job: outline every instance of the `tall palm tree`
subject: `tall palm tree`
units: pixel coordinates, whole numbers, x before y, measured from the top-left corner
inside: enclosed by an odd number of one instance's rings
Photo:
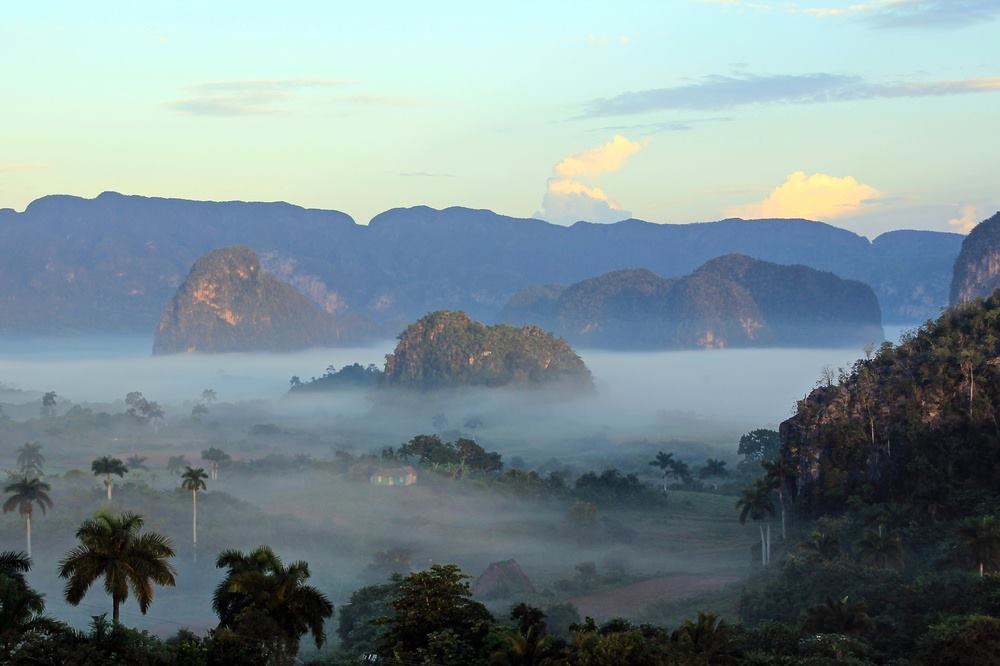
[[[218,557],[216,567],[229,570],[217,587],[213,596],[213,608],[220,618],[219,628],[229,628],[239,633],[242,617],[264,615],[277,628],[278,634],[272,637],[278,652],[292,658],[297,652],[300,639],[307,633],[311,633],[318,648],[325,642],[324,621],[333,615],[333,606],[322,592],[304,583],[310,576],[308,565],[305,561],[294,562],[286,567],[272,549],[265,545],[245,553],[238,550],[226,550]]]
[[[659,468],[663,475],[664,481],[663,486],[663,490],[666,491],[666,478],[671,472],[674,461],[673,453],[666,453],[661,451],[657,453],[655,460],[649,462],[649,465]]]
[[[175,554],[170,540],[155,532],[141,532],[145,520],[137,514],[128,511],[118,515],[100,511],[93,519],[85,521],[75,534],[81,543],[68,553],[60,563],[59,574],[66,582],[64,595],[67,602],[75,606],[80,603],[93,583],[103,577],[105,590],[112,596],[114,623],[120,623],[120,605],[128,599],[130,589],[141,611],[145,615],[154,597],[154,585],[175,586],[175,570],[168,560]]]
[[[182,488],[192,493],[192,524],[193,544],[196,549],[197,545],[197,495],[199,491],[207,488],[205,481],[208,477],[203,468],[194,469],[188,466],[182,476]]]
[[[191,465],[184,455],[170,456],[167,463],[167,469],[170,474],[179,474],[182,469]]]
[[[37,478],[30,478],[26,476],[20,480],[10,484],[4,489],[4,493],[11,493],[3,505],[2,509],[5,514],[16,509],[25,520],[27,548],[27,554],[30,558],[32,551],[31,544],[31,520],[35,504],[39,507],[44,515],[53,504],[47,493],[51,489],[50,485]]]
[[[40,476],[45,462],[45,458],[41,451],[42,445],[37,442],[30,442],[25,444],[17,450],[17,464],[23,476]]]
[[[699,470],[699,478],[710,478],[723,477],[727,476],[726,463],[724,460],[708,458],[705,462],[704,467]]]
[[[786,518],[785,495],[784,491],[786,482],[789,478],[794,478],[797,474],[796,468],[789,461],[782,459],[770,461],[762,461],[761,464],[765,472],[765,478],[777,492],[778,496],[780,509],[782,542],[786,541]]]
[[[97,459],[92,462],[92,471],[96,476],[105,475],[104,484],[106,488],[108,501],[112,500],[112,489],[113,483],[112,476],[116,475],[122,478],[129,470],[120,459],[106,456]]]
[[[861,540],[856,546],[860,554],[862,562],[870,566],[881,568],[894,568],[901,567],[903,563],[903,547],[899,535],[889,533],[880,524],[877,529],[866,529]]]
[[[220,449],[216,447],[212,447],[202,452],[202,459],[209,461],[211,463],[210,472],[210,476],[211,480],[217,480],[220,465],[231,460],[230,456]]]
[[[752,485],[744,488],[736,505],[739,510],[739,522],[744,525],[748,518],[759,524],[761,540],[762,566],[766,566],[769,562],[770,550],[769,538],[770,532],[768,517],[775,515],[775,508],[771,499],[772,485],[765,479],[760,479]],[[767,527],[765,534],[765,523]]]
[[[995,516],[981,516],[966,519],[962,524],[959,531],[959,536],[966,545],[978,566],[980,577],[984,576],[986,570],[1000,570],[1000,520]]]

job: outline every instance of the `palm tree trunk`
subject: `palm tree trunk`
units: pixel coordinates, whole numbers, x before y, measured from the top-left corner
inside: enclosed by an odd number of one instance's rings
[[[113,621],[116,626],[120,623],[120,602],[117,597],[113,597]]]
[[[786,540],[786,530],[785,507],[785,503],[783,497],[783,492],[780,485],[778,490],[779,498],[779,502],[781,506],[781,536],[783,544]],[[783,480],[781,483],[783,484]]]
[[[761,538],[761,548],[762,562],[762,566],[766,566],[767,562],[767,557],[766,544],[765,540],[763,522],[759,526]]]
[[[979,574],[981,578],[984,577],[984,563],[980,561],[979,566]],[[30,544],[29,546],[29,556],[30,554]],[[30,536],[29,538],[29,544],[30,542]]]
[[[113,482],[111,479],[110,475],[106,478],[105,482],[107,494],[107,500],[110,502],[112,499],[112,488]]]
[[[770,561],[771,546],[770,535],[770,524],[767,520],[766,528],[767,540],[766,538],[767,544],[767,563],[771,562]]]
[[[32,556],[31,534],[31,512],[25,514],[26,528],[27,550],[27,554],[29,558]]]
[[[197,490],[192,490],[193,508],[192,527],[193,535],[193,544],[197,547]]]

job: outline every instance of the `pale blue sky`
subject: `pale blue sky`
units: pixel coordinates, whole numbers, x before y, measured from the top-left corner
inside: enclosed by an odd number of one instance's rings
[[[767,2],[661,0],[657,2],[508,2],[486,12],[485,3],[445,2],[412,3],[82,2],[17,3],[6,6],[0,33],[0,206],[21,209],[33,199],[53,192],[93,196],[104,190],[185,198],[277,200],[346,211],[361,222],[389,207],[420,204],[490,208],[511,215],[613,219],[626,213],[656,222],[704,221],[732,214],[812,214],[870,236],[893,227],[957,229],[949,220],[984,218],[1000,207],[1000,176],[994,162],[1000,148],[1000,0],[823,0]],[[620,134],[628,155],[564,178],[554,169],[563,158],[611,143]]]

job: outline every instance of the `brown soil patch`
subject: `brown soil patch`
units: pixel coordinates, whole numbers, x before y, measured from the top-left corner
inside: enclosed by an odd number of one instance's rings
[[[738,576],[724,575],[711,576],[697,575],[677,575],[646,580],[617,588],[570,599],[582,616],[588,616],[600,619],[630,615],[656,602],[687,598],[701,592],[719,588],[739,580]]]

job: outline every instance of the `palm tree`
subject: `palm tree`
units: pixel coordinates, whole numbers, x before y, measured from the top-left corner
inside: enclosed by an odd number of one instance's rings
[[[129,470],[120,459],[106,456],[97,459],[92,462],[92,471],[95,476],[105,475],[104,484],[106,488],[108,501],[112,500],[112,488],[113,484],[112,475],[116,475],[122,478]]]
[[[705,466],[699,470],[699,477],[703,479],[712,478],[725,477],[728,473],[726,469],[726,462],[722,460],[709,458],[705,461]]]
[[[713,613],[706,613],[699,611],[696,620],[687,619],[671,636],[671,641],[681,646],[688,655],[698,657],[698,663],[715,663],[730,650],[733,637],[733,632],[726,622]]]
[[[43,394],[41,405],[41,413],[43,417],[51,417],[55,415],[57,402],[57,395],[54,391],[50,391]]]
[[[273,637],[278,651],[293,658],[297,652],[300,638],[307,633],[311,633],[318,648],[325,642],[324,621],[333,615],[333,606],[324,594],[315,588],[304,583],[310,577],[308,565],[305,561],[294,562],[286,567],[272,549],[265,545],[245,553],[238,550],[226,550],[218,557],[216,567],[229,570],[217,587],[213,597],[213,608],[220,618],[219,627],[239,631],[242,617],[263,615],[271,621],[279,633]]]
[[[770,532],[768,517],[775,515],[775,508],[771,498],[772,487],[769,482],[764,479],[760,479],[752,485],[745,488],[742,492],[740,500],[736,503],[736,508],[740,510],[739,522],[744,525],[748,518],[759,523],[761,541],[762,565],[766,566],[769,560],[770,550],[769,536]],[[765,535],[765,524],[767,525],[766,536]]]
[[[214,402],[217,398],[217,393],[212,389],[204,389],[201,394],[201,401],[205,403],[210,404]]]
[[[184,455],[170,456],[167,463],[167,468],[168,472],[175,475],[180,473],[180,470],[191,465]]]
[[[870,566],[881,568],[890,568],[901,567],[903,563],[903,547],[900,537],[895,534],[891,534],[884,530],[881,524],[876,530],[869,529],[865,530],[862,540],[856,546],[860,554],[862,562]]]
[[[193,544],[196,549],[197,546],[197,495],[199,491],[207,488],[205,482],[208,476],[202,468],[194,469],[188,466],[182,476],[182,488],[192,492],[192,505],[193,509],[192,518],[192,524]]]
[[[779,500],[781,523],[782,542],[786,541],[786,516],[784,494],[785,485],[788,478],[793,478],[797,475],[795,467],[788,461],[783,459],[771,461],[762,461],[761,464],[765,472],[765,478],[777,491]]]
[[[20,469],[23,476],[40,476],[42,472],[42,468],[45,462],[45,458],[41,451],[42,445],[37,442],[30,442],[25,444],[17,450],[17,464]]]
[[[34,629],[53,625],[51,621],[41,615],[44,610],[44,597],[28,586],[25,575],[31,568],[31,559],[22,552],[4,551],[0,553],[0,661],[6,663],[11,651],[25,633]]]
[[[134,455],[126,459],[125,463],[130,471],[135,472],[141,470],[148,470],[149,468],[144,462],[148,459],[142,456]]]
[[[655,460],[649,462],[649,465],[659,468],[662,471],[664,479],[663,490],[666,491],[666,479],[670,472],[674,463],[673,453],[666,453],[661,451],[657,453]]]
[[[874,629],[874,622],[868,614],[866,605],[862,602],[852,603],[846,596],[836,601],[828,597],[823,604],[809,608],[806,612],[806,616],[803,628],[805,632],[816,633],[831,633],[845,635],[865,635]]]
[[[981,516],[966,519],[962,524],[959,530],[959,536],[966,545],[978,566],[979,573],[982,578],[987,569],[992,570],[1000,569],[1000,520],[995,516]]]
[[[818,530],[813,530],[806,539],[796,545],[797,550],[808,555],[813,555],[822,559],[829,560],[837,558],[840,553],[839,543],[834,537]]]
[[[221,449],[215,447],[212,447],[202,452],[202,459],[211,462],[210,475],[211,480],[217,480],[220,465],[227,462],[232,458]]]
[[[103,576],[105,589],[112,597],[114,623],[119,624],[121,604],[127,600],[130,591],[137,601],[141,612],[145,615],[154,597],[154,585],[175,586],[175,570],[168,560],[175,555],[170,540],[155,532],[141,532],[145,520],[137,514],[128,511],[116,516],[108,512],[100,512],[92,519],[85,521],[75,534],[81,543],[68,553],[60,563],[59,574],[66,582],[64,595],[67,602],[75,606],[80,603],[93,583]]]
[[[4,489],[4,493],[11,493],[3,505],[2,509],[5,514],[16,509],[25,520],[27,548],[27,554],[30,559],[32,553],[31,542],[31,521],[34,505],[38,506],[44,515],[53,504],[47,493],[50,489],[50,485],[37,478],[30,478],[26,476],[20,480],[10,484]]]

